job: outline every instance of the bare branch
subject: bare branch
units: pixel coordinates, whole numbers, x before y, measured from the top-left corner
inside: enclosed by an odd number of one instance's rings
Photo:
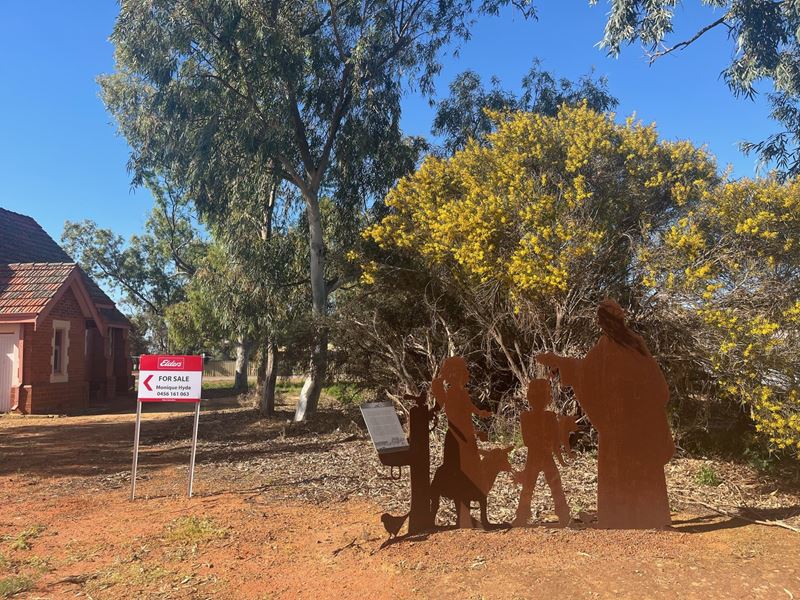
[[[652,65],[658,58],[665,56],[677,50],[684,49],[696,41],[706,33],[720,25],[724,25],[730,29],[730,26],[725,22],[728,16],[728,12],[720,18],[699,30],[695,35],[688,39],[680,42],[670,47],[666,47],[648,55],[648,64]]]

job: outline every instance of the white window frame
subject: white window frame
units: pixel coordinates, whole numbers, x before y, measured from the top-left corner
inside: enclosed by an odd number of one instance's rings
[[[69,352],[70,338],[69,334],[71,321],[53,320],[53,331],[51,339],[51,356],[50,365],[51,369],[50,382],[55,383],[68,382]],[[55,349],[56,331],[62,331],[61,370],[59,373],[54,372],[55,362]]]

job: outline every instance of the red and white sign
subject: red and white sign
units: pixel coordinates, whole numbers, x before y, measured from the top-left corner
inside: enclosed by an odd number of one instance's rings
[[[140,357],[138,388],[138,399],[142,402],[197,402],[201,400],[203,364],[203,356],[144,355]]]

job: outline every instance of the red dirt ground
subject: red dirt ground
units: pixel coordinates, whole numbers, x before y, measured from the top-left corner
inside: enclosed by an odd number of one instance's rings
[[[126,472],[130,467],[133,415],[56,418],[0,418],[0,597],[18,583],[25,598],[562,598],[800,598],[800,534],[709,515],[675,514],[673,531],[654,532],[537,528],[484,531],[446,530],[382,546],[387,537],[379,521],[383,508],[369,499],[352,496],[343,501],[312,502],[263,485],[263,477],[224,466],[199,469],[194,499],[183,497],[188,451],[183,420],[178,427],[169,414],[147,415],[138,500],[130,502]],[[178,428],[182,436],[178,444],[158,445]]]

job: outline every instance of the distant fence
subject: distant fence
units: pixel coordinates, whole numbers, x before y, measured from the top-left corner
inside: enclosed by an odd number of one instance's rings
[[[236,360],[210,360],[205,363],[204,368],[204,377],[227,377],[232,378],[235,376],[236,366]],[[257,365],[255,361],[250,361],[248,365],[248,377],[256,377],[257,373]]]

